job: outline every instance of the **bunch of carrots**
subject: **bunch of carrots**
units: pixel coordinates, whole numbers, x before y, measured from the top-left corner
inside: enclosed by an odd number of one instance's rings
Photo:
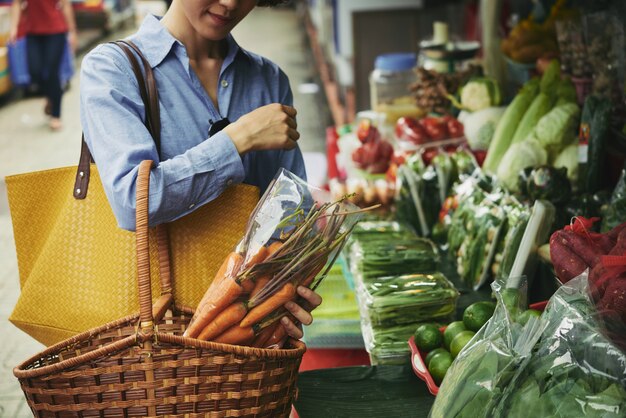
[[[353,227],[342,227],[347,218],[362,210],[350,211],[342,210],[341,200],[314,206],[307,212],[299,208],[283,220],[279,239],[264,245],[244,263],[244,252],[234,251],[227,256],[200,302],[184,336],[197,339],[237,345],[245,345],[264,348],[279,345],[286,337],[284,327],[280,325],[280,318],[290,315],[283,306],[286,302],[297,299],[296,288],[300,285],[315,289],[334,262]]]

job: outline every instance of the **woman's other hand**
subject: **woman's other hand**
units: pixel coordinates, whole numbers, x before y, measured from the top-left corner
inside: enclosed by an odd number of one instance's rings
[[[295,118],[297,112],[295,108],[277,103],[267,105],[263,106],[243,116],[223,129],[228,134],[235,145],[239,154],[244,154],[249,151],[283,149],[292,149],[296,147],[296,142],[300,136],[297,130],[297,124]]]
[[[297,292],[304,302],[301,306],[293,302],[287,302],[284,307],[301,323],[305,325],[309,325],[313,322],[313,318],[310,312],[321,304],[322,300],[321,296],[309,288],[302,286],[298,286]],[[295,339],[301,339],[303,336],[303,330],[286,316],[281,319],[281,321],[288,335]]]

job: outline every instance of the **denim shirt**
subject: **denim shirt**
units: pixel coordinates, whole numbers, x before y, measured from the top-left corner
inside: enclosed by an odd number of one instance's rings
[[[241,48],[229,34],[227,39],[228,51],[220,71],[217,95],[218,109],[213,103],[191,66],[184,46],[168,32],[156,17],[148,15],[135,35],[128,38],[140,48],[154,72],[158,88],[161,123],[161,144],[160,155],[145,125],[145,112],[137,82],[128,59],[117,45],[105,44],[96,47],[82,60],[80,85],[81,119],[86,141],[96,163],[107,196],[120,227],[132,231],[135,227],[135,184],[139,162],[149,159],[156,162],[150,177],[149,224],[154,225],[175,220],[218,197],[227,186],[241,182],[258,186],[263,193],[278,170],[283,167],[306,180],[303,158],[300,149],[259,151],[239,155],[230,137],[223,130],[209,137],[211,125],[225,117],[231,122],[261,106],[276,102],[291,106],[293,98],[287,77],[278,66],[266,59]]]

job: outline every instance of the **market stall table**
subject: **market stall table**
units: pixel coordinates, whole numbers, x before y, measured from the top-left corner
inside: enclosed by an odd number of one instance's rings
[[[294,405],[300,418],[335,417],[349,418],[376,417],[427,417],[434,399],[422,381],[418,379],[408,364],[404,366],[363,366],[316,370],[300,373],[298,380],[299,393]]]

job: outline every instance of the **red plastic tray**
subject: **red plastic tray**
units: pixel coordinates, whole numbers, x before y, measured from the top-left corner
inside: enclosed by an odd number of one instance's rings
[[[425,382],[430,393],[436,396],[438,392],[439,388],[430,374],[424,360],[426,355],[417,348],[414,341],[414,336],[411,336],[408,342],[411,352],[411,365],[416,375]],[[543,301],[528,305],[530,309],[535,309],[543,312],[548,302],[547,301]],[[444,331],[446,327],[441,327],[440,331]]]

